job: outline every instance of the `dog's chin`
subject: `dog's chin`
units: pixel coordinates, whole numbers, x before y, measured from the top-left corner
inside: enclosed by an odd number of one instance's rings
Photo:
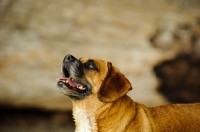
[[[60,77],[62,78],[57,78],[58,82],[57,85],[59,89],[60,89],[62,93],[68,96],[74,100],[83,99],[86,97],[90,94],[91,94],[91,85],[85,81],[81,81],[80,79],[76,79],[76,80],[71,78],[65,77]]]

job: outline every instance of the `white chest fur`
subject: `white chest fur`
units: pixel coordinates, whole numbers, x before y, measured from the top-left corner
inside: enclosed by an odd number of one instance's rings
[[[96,132],[98,131],[95,119],[94,114],[93,112],[83,110],[79,108],[75,108],[77,109],[74,109],[73,113],[74,115],[76,126],[76,132]]]

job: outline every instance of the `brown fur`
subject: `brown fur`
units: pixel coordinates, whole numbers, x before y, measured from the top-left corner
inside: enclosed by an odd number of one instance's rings
[[[111,65],[111,63],[101,60],[95,59],[95,62],[99,69],[99,72],[92,71],[90,72],[85,72],[84,78],[86,78],[93,87],[92,92],[89,96],[81,100],[73,101],[73,114],[75,119],[76,127],[76,132],[140,132],[200,132],[200,103],[192,104],[177,104],[161,106],[159,107],[149,108],[141,104],[135,102],[129,97],[125,94],[131,89],[131,84],[121,72],[115,67]],[[83,63],[89,59],[87,58],[82,58],[80,61]]]

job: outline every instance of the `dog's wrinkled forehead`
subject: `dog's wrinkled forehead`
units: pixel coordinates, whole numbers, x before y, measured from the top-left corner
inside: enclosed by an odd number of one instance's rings
[[[78,60],[80,60],[82,64],[83,64],[90,60],[95,61],[93,62],[98,63],[98,61],[104,61],[102,60],[92,58],[82,57]],[[104,62],[106,62],[105,60]]]
[[[106,70],[108,66],[107,65],[108,62],[104,60],[97,59],[93,58],[89,58],[83,57],[79,59],[81,62],[83,64],[89,61],[93,61],[100,69],[104,68],[102,69],[106,68]]]
[[[99,74],[95,74],[95,76],[93,76],[93,80],[95,78],[100,80],[98,80],[99,82],[104,79],[108,71],[108,63],[110,63],[104,60],[89,58],[84,57],[82,58],[79,59],[82,64],[83,64],[85,70],[86,69],[87,71],[88,67],[87,69],[87,64],[91,64],[91,61],[94,65],[92,66],[96,67],[96,68],[95,72]],[[92,69],[91,71],[93,71]]]

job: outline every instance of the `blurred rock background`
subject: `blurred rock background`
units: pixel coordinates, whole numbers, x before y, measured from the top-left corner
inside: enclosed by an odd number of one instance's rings
[[[33,132],[58,131],[56,132],[73,131],[74,127],[70,111],[72,106],[69,98],[61,94],[57,88],[55,78],[61,76],[60,71],[60,66],[64,56],[70,53],[77,57],[89,57],[105,59],[111,62],[121,70],[132,83],[133,90],[128,93],[135,101],[142,103],[148,106],[156,106],[173,102],[179,102],[183,103],[200,101],[199,96],[200,68],[200,4],[199,0],[178,0],[174,1],[170,0],[112,0],[108,1],[104,0],[98,1],[87,0],[83,1],[79,0],[49,0],[43,1],[37,0],[33,1],[27,0],[0,0],[0,99],[1,117],[0,131],[5,132],[13,131],[18,132],[28,131]]]

